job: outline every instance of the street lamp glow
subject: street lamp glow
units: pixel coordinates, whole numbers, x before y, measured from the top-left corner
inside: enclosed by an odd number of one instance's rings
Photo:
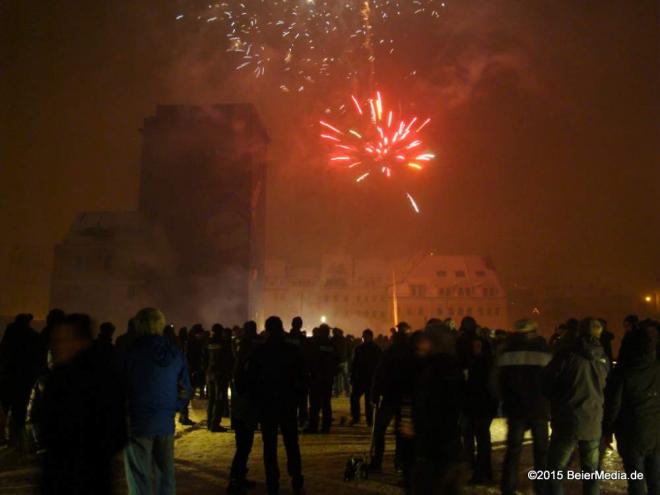
[[[645,302],[650,303],[652,301],[652,297],[650,295],[646,295],[644,298]]]
[[[321,323],[326,323],[327,320],[325,315],[322,315],[320,321],[321,319]]]

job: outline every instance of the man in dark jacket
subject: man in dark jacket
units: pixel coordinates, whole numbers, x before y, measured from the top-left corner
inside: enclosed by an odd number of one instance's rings
[[[496,362],[494,381],[498,395],[502,401],[504,415],[507,419],[507,447],[503,465],[501,484],[502,494],[507,495],[515,493],[517,486],[517,476],[523,441],[525,431],[531,428],[534,454],[534,470],[546,469],[548,445],[548,431],[549,403],[542,393],[541,388],[543,371],[551,358],[548,346],[543,338],[537,335],[537,324],[530,320],[519,320],[515,326],[516,332],[508,338],[502,346]],[[542,492],[544,483],[537,481],[534,488],[537,494]]]
[[[31,390],[42,368],[41,358],[43,353],[39,334],[31,328],[32,315],[24,314],[19,314],[12,323],[8,325],[0,345],[0,406],[6,414],[11,412],[10,434],[10,443],[20,448],[22,440]]]
[[[304,391],[301,397],[298,407],[298,423],[301,427],[307,423],[309,419],[308,399],[309,395],[309,385],[308,381],[309,369],[309,363],[307,362],[306,355],[307,347],[309,344],[308,340],[303,332],[303,319],[299,316],[297,316],[292,319],[290,332],[286,337],[287,342],[294,345],[300,349],[303,355],[304,361],[306,381],[304,385]]]
[[[552,437],[548,457],[548,469],[557,472],[566,470],[576,445],[579,447],[582,471],[586,473],[593,473],[599,468],[599,451],[602,429],[604,390],[610,366],[599,340],[603,328],[596,318],[586,318],[580,322],[578,337],[572,347],[556,355],[544,371],[544,392],[551,402]],[[583,479],[583,493],[595,495],[599,493],[599,484],[597,479]],[[562,480],[552,478],[549,482],[552,494],[562,494]]]
[[[317,331],[317,335],[311,338],[309,355],[310,375],[310,416],[309,425],[305,432],[310,433],[318,432],[320,414],[322,413],[322,421],[321,432],[329,433],[332,422],[332,407],[331,403],[333,382],[339,361],[336,350],[329,337],[330,329],[326,324],[322,324]]]
[[[122,364],[128,405],[129,428],[129,442],[125,452],[126,476],[130,494],[151,494],[156,486],[158,495],[167,495],[175,493],[174,464],[174,415],[193,394],[185,361],[179,349],[164,336],[165,318],[158,309],[146,308],[137,313],[134,319],[136,338],[124,356]],[[152,470],[157,474],[152,481]]]
[[[351,381],[352,385],[351,402],[352,425],[356,424],[360,422],[360,400],[363,395],[365,398],[365,412],[367,425],[371,428],[373,421],[373,406],[370,395],[374,375],[381,357],[382,352],[378,346],[374,343],[372,330],[366,328],[362,335],[362,343],[355,349],[351,369]]]
[[[234,386],[232,396],[232,406],[231,410],[232,428],[234,430],[236,451],[231,464],[229,484],[227,490],[227,495],[244,495],[247,490],[254,487],[254,482],[247,479],[247,465],[249,456],[253,447],[254,435],[257,425],[258,413],[254,398],[249,392],[249,387],[247,371],[255,350],[263,342],[257,335],[257,327],[255,321],[248,321],[244,325],[238,347],[234,377]]]
[[[492,449],[490,428],[492,420],[497,412],[498,402],[493,393],[490,381],[494,363],[492,348],[488,340],[482,337],[475,337],[472,341],[471,357],[469,363],[465,393],[465,400],[463,434],[466,452],[470,461],[473,471],[471,483],[478,484],[487,484],[493,481],[491,454]]]
[[[280,318],[271,315],[266,321],[267,341],[254,351],[247,370],[247,379],[250,392],[255,401],[261,426],[263,445],[263,454],[268,494],[273,495],[279,493],[279,479],[280,475],[277,456],[277,442],[278,428],[282,434],[287,456],[287,468],[292,481],[293,495],[304,494],[303,485],[302,467],[298,437],[296,410],[304,383],[302,354],[298,348],[285,342],[283,325]]]
[[[221,425],[221,421],[225,404],[228,399],[228,391],[234,368],[234,358],[232,346],[230,329],[224,329],[221,325],[215,324],[212,329],[212,336],[204,350],[204,363],[203,367],[206,371],[206,379],[208,396],[207,415],[207,429],[213,432],[224,432],[228,430]]]
[[[74,314],[64,318],[52,327],[49,333],[50,346],[52,350],[53,368],[45,380],[40,418],[40,440],[45,451],[42,492],[51,495],[96,495],[113,493],[114,478],[113,473],[114,457],[126,443],[126,428],[123,396],[116,369],[107,358],[107,351],[92,345],[91,319],[86,315]]]
[[[411,481],[412,493],[422,495],[453,495],[459,493],[460,471],[458,467],[463,460],[460,422],[463,406],[465,387],[464,375],[456,355],[456,340],[453,331],[441,325],[429,325],[425,332],[425,337],[430,343],[430,354],[424,359],[415,378],[413,413],[414,435],[416,445],[415,474]]]
[[[644,473],[644,479],[628,479],[628,493],[634,495],[644,495],[646,486],[647,494],[660,494],[660,364],[656,359],[656,329],[643,329],[628,337],[628,360],[614,369],[607,381],[603,430],[605,442],[609,444],[612,433],[616,434],[618,450],[622,458],[625,469],[629,476],[634,472]]]
[[[335,349],[338,360],[337,368],[334,383],[334,396],[339,398],[342,394],[349,395],[349,376],[348,361],[349,357],[348,350],[348,342],[343,332],[340,328],[333,328],[332,333],[331,342]]]
[[[401,406],[404,398],[412,396],[414,379],[413,374],[414,365],[413,352],[405,333],[398,331],[393,334],[392,344],[383,354],[374,376],[372,388],[372,401],[377,407],[374,428],[374,453],[371,463],[370,469],[379,472],[382,468],[382,462],[385,445],[385,434],[390,423],[394,418],[398,423],[401,413]]]

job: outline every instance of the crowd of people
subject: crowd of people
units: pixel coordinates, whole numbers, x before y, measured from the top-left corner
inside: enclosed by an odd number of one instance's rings
[[[386,337],[365,329],[359,340],[323,323],[306,335],[301,317],[294,318],[287,332],[280,317],[268,317],[262,332],[252,320],[239,327],[212,326],[210,333],[199,324],[176,331],[158,309],[145,308],[129,321],[127,331],[114,340],[115,325],[102,323],[95,338],[91,317],[52,309],[41,333],[33,330],[31,315],[21,314],[6,328],[0,347],[0,424],[6,443],[16,448],[32,447],[43,459],[42,493],[84,494],[113,493],[113,460],[122,450],[129,494],[175,493],[174,454],[175,419],[185,426],[194,426],[188,411],[193,397],[207,400],[206,426],[211,433],[233,432],[236,444],[226,493],[242,495],[257,485],[247,474],[256,431],[261,433],[267,493],[279,494],[280,478],[277,454],[278,432],[282,436],[293,494],[305,494],[299,434],[329,434],[334,426],[332,396],[350,396],[351,428],[363,422],[371,429],[372,446],[368,472],[381,473],[388,429],[394,426],[395,470],[400,472],[405,494],[458,494],[468,466],[471,485],[494,484],[490,423],[499,415],[507,419],[506,449],[499,484],[504,495],[516,493],[525,432],[531,429],[535,494],[560,494],[574,454],[578,452],[584,493],[599,494],[599,479],[590,475],[601,469],[604,450],[612,448],[614,435],[626,474],[643,473],[628,482],[629,494],[660,494],[660,323],[629,315],[616,361],[606,321],[593,318],[572,319],[559,326],[549,342],[539,334],[535,321],[519,320],[511,332],[482,329],[472,317],[464,317],[459,327],[451,320],[430,319],[422,330],[414,330],[401,321]]]

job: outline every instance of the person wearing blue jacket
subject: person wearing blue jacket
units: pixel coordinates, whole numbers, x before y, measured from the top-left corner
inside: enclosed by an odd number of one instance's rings
[[[130,495],[169,495],[175,493],[174,465],[174,438],[176,413],[192,395],[192,389],[185,360],[181,352],[163,333],[165,326],[165,317],[158,309],[146,308],[138,312],[134,320],[136,337],[124,355],[122,365],[128,406],[129,438],[125,453],[126,476]]]

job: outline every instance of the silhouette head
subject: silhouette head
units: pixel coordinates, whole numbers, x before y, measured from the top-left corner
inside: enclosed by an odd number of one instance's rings
[[[92,341],[92,320],[87,314],[72,314],[65,317],[58,325],[54,327],[50,336],[50,347],[52,352],[53,362],[55,365],[64,364],[71,361],[78,353],[91,345]]]
[[[362,338],[363,342],[368,343],[372,342],[373,340],[373,331],[370,329],[365,329],[362,333]]]
[[[291,324],[292,330],[300,331],[302,329],[303,325],[303,321],[301,317],[297,316],[292,319]]]
[[[279,317],[275,316],[270,316],[265,323],[265,329],[269,336],[269,338],[281,338],[284,334],[284,329],[282,321]]]

